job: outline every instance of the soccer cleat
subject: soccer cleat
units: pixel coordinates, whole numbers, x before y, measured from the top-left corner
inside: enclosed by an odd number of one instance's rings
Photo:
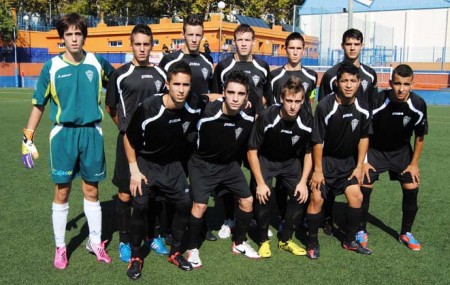
[[[367,233],[363,231],[358,231],[356,235],[355,236],[356,241],[357,241],[362,247],[367,248],[368,244],[368,233]]]
[[[56,269],[61,269],[61,270],[66,268],[68,264],[67,253],[65,245],[64,247],[57,247],[55,251],[54,265]]]
[[[406,232],[406,234],[404,235],[400,234],[399,237],[399,241],[403,243],[409,248],[412,250],[416,251],[420,251],[421,249],[421,245],[414,237],[411,232]]]
[[[354,240],[350,242],[346,241],[343,242],[342,245],[343,248],[349,250],[354,251],[361,254],[369,255],[373,252],[369,249],[368,248],[364,248],[361,244]]]
[[[220,231],[219,229],[218,235],[221,239],[225,239],[231,237],[231,228],[234,227],[234,221],[230,220],[225,220],[224,224],[222,225]]]
[[[173,242],[173,238],[171,234],[167,234],[165,238],[165,242],[166,246],[171,246],[172,242]]]
[[[334,234],[334,230],[333,226],[332,221],[331,219],[328,219],[324,221],[323,228],[324,234],[327,235],[332,236]]]
[[[185,271],[189,271],[193,269],[193,268],[190,262],[189,262],[178,252],[174,253],[176,254],[171,255],[167,260],[181,269]]]
[[[306,250],[302,248],[291,240],[289,240],[286,242],[279,241],[278,245],[279,247],[279,248],[292,253],[293,255],[302,256],[307,254]]]
[[[270,247],[270,242],[271,241],[267,240],[263,242],[262,242],[258,250],[258,254],[263,258],[269,258],[273,255],[272,254]]]
[[[217,241],[218,239],[212,232],[212,231],[208,229],[205,234],[205,239],[209,241]]]
[[[202,263],[200,258],[199,255],[199,251],[196,247],[195,249],[188,250],[187,253],[188,258],[187,261],[191,264],[194,269],[197,269],[202,267]]]
[[[306,252],[307,257],[311,259],[318,259],[320,255],[320,251],[319,253],[320,248],[318,243],[311,243],[309,244],[308,244]]]
[[[127,275],[130,279],[135,280],[139,279],[141,277],[142,265],[142,260],[139,258],[132,258],[129,262],[129,263],[127,271]]]
[[[244,241],[242,244],[236,245],[233,241],[232,246],[232,253],[235,254],[240,254],[244,255],[249,258],[255,259],[259,259],[261,257],[248,243]]]
[[[119,244],[119,259],[124,262],[130,262],[131,256],[131,251],[130,244],[121,242]]]
[[[105,245],[107,241],[107,240],[104,241],[99,244],[95,244],[88,240],[88,242],[86,244],[86,249],[91,253],[95,254],[97,258],[97,261],[100,262],[111,263],[111,259],[107,253],[105,249]]]
[[[163,238],[159,236],[152,239],[153,240],[148,240],[146,243],[148,247],[152,250],[154,250],[156,254],[163,255],[168,255],[169,253],[169,251],[165,245],[164,238]]]

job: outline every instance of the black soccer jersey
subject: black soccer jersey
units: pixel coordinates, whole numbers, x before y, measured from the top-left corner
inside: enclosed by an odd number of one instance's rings
[[[213,60],[210,55],[201,52],[197,54],[185,54],[181,50],[176,52],[167,54],[163,57],[159,65],[162,68],[167,72],[172,64],[179,61],[182,61],[186,63],[190,66],[192,73],[192,79],[191,92],[199,94],[209,94],[212,86],[213,70]]]
[[[385,90],[378,93],[374,98],[374,105],[372,122],[373,128],[373,133],[370,137],[370,147],[385,151],[389,151],[396,150],[406,145],[409,145],[411,137],[414,131],[415,136],[425,136],[428,132],[427,109],[425,101],[418,95],[412,92],[406,102],[397,103],[390,100],[390,96],[394,96],[391,90]]]
[[[197,141],[197,149],[194,155],[201,159],[212,163],[221,164],[225,164],[235,160],[240,161],[242,158],[242,154],[246,151],[247,141],[253,125],[254,118],[241,111],[236,116],[231,116],[225,115],[222,111],[223,99],[221,98],[207,104],[203,113],[197,125],[198,132]]]
[[[289,121],[281,119],[280,111],[281,105],[274,105],[263,110],[256,120],[249,139],[248,147],[251,149],[258,149],[258,155],[262,155],[272,161],[284,161],[295,157],[299,157],[306,149],[311,150],[311,137],[313,118],[310,112],[301,107],[298,117],[293,121]]]
[[[377,80],[377,76],[375,71],[370,67],[361,63],[358,69],[361,82],[360,86],[358,90],[357,97],[360,102],[365,102],[369,108],[372,108],[372,97],[378,93]],[[328,95],[334,92],[337,92],[336,85],[337,75],[337,71],[341,63],[340,63],[327,70],[323,75],[319,89],[318,99],[319,101]]]
[[[143,66],[135,66],[130,62],[117,69],[112,75],[108,83],[108,86],[106,94],[105,104],[111,108],[118,108],[118,125],[119,131],[125,132],[132,116],[139,104],[147,98],[155,94],[163,93],[165,90],[165,83],[167,79],[164,71],[158,67]]]
[[[215,93],[223,93],[223,85],[231,71],[236,70],[241,70],[248,76],[250,83],[249,101],[251,102],[253,112],[250,112],[251,114],[260,113],[263,108],[262,100],[263,96],[267,98],[270,86],[270,82],[269,78],[270,74],[270,69],[267,63],[253,56],[253,60],[250,62],[244,62],[236,61],[233,55],[219,62],[216,67],[214,73],[212,92]]]
[[[370,134],[370,128],[371,122],[369,110],[365,104],[357,99],[351,105],[343,105],[338,103],[334,93],[320,101],[315,111],[312,138],[313,143],[323,144],[323,155],[339,158],[346,158],[357,154],[357,149],[361,138],[366,137]]]
[[[166,109],[163,103],[163,96],[153,96],[143,101],[134,114],[126,132],[128,138],[138,154],[144,156],[148,159],[155,162],[168,162],[182,159],[184,153],[189,150],[187,136],[195,131],[195,126],[200,116],[201,110],[204,106],[204,102],[201,97],[191,92],[183,108],[178,110],[170,109]]]
[[[311,110],[309,99],[311,93],[315,92],[315,90],[318,78],[317,73],[311,69],[302,66],[302,70],[287,70],[283,67],[271,71],[271,76],[270,89],[268,101],[270,105],[275,104],[279,104],[283,85],[286,83],[291,76],[296,76],[300,78],[302,82],[305,92],[305,105]]]

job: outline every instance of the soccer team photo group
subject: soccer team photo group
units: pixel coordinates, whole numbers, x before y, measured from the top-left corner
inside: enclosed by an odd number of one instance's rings
[[[271,66],[253,51],[257,34],[250,24],[239,23],[233,33],[233,50],[214,60],[209,46],[204,46],[204,20],[202,15],[184,16],[181,33],[184,43],[177,49],[166,50],[157,65],[150,60],[156,37],[148,24],[134,24],[129,37],[130,61],[114,66],[103,57],[84,48],[89,38],[87,20],[77,12],[60,16],[55,26],[65,50],[43,64],[33,91],[22,97],[26,102],[14,125],[23,128],[21,166],[13,169],[20,175],[14,191],[25,192],[31,211],[38,212],[40,235],[30,226],[28,234],[38,243],[15,239],[23,248],[36,247],[26,258],[30,264],[41,264],[34,283],[56,283],[117,284],[137,279],[154,284],[223,284],[274,284],[325,283],[364,282],[370,284],[399,284],[399,280],[414,284],[450,282],[445,246],[439,249],[433,240],[447,239],[449,221],[445,203],[439,204],[429,197],[440,197],[441,177],[449,160],[447,148],[442,154],[435,146],[449,143],[435,137],[448,138],[448,109],[427,106],[425,99],[414,90],[415,70],[406,62],[392,66],[386,86],[379,86],[379,73],[361,60],[366,38],[359,29],[349,28],[339,35],[343,57],[322,74],[301,63],[306,51],[304,34],[293,31],[285,39],[286,64]],[[18,272],[5,277],[5,284],[33,283]],[[433,234],[437,225],[447,225],[441,236]],[[14,227],[9,224],[2,235],[7,238]],[[428,141],[429,124],[434,137]],[[424,273],[437,272],[429,280]],[[431,120],[444,120],[438,125]]]

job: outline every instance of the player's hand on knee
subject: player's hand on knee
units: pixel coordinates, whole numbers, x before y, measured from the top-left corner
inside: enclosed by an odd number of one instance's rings
[[[299,203],[304,203],[307,201],[309,192],[308,193],[308,189],[306,183],[298,183],[295,190],[294,195],[294,196]]]
[[[411,173],[410,174],[414,183],[420,184],[420,173],[419,168],[417,165],[409,164],[407,167],[401,174],[404,175],[407,173]]]
[[[270,192],[270,188],[265,184],[263,185],[259,185],[257,186],[256,197],[261,204],[266,204],[268,201],[271,194]]]
[[[325,179],[322,171],[318,171],[314,170],[312,175],[310,183],[310,186],[313,191],[320,191],[320,189],[321,185],[325,185]]]
[[[146,185],[148,182],[146,176],[141,173],[138,167],[137,162],[131,162],[133,163],[129,163],[130,171],[130,191],[133,197],[134,197],[139,193],[142,197],[142,182],[143,180]]]
[[[363,171],[364,175],[363,180],[365,176],[366,180],[367,178],[368,183],[372,182],[370,180],[370,171],[376,172],[376,170],[372,165],[368,163],[364,163],[363,167]]]
[[[34,130],[28,129],[24,128],[26,129],[23,129],[22,152],[22,160],[24,164],[25,168],[29,169],[34,167],[34,163],[33,159],[38,159],[39,155],[35,145],[33,141],[34,137]]]
[[[353,171],[348,180],[355,178],[357,179],[358,185],[362,185],[363,181],[364,173],[362,167],[356,167]]]

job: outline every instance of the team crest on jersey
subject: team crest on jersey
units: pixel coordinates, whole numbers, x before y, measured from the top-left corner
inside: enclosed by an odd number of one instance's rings
[[[256,75],[253,75],[252,78],[253,81],[255,86],[257,86],[260,80],[260,76]]]
[[[190,123],[188,120],[187,122],[186,122],[182,124],[183,131],[184,135],[187,131],[189,127]]]
[[[237,140],[239,137],[243,129],[240,127],[236,129],[235,130],[235,139]]]
[[[303,82],[302,84],[305,92],[308,90],[309,84],[307,82]]]
[[[89,70],[85,72],[86,75],[90,82],[92,82],[93,76],[94,75],[93,71]]]
[[[367,88],[368,84],[368,81],[366,80],[362,80],[361,84],[363,88],[364,93],[365,92]]]
[[[163,84],[160,80],[156,80],[154,83],[156,88],[158,91],[158,93],[161,89],[162,84]]]
[[[201,71],[203,75],[205,81],[206,80],[208,79],[208,69],[206,68],[202,68]]]
[[[355,130],[358,125],[359,121],[358,119],[354,119],[351,121],[352,131],[353,132]]]
[[[301,136],[296,135],[292,137],[291,136],[292,146],[294,145],[299,141],[300,137]]]
[[[405,126],[410,122],[411,118],[412,117],[406,116],[403,118],[403,126]]]

